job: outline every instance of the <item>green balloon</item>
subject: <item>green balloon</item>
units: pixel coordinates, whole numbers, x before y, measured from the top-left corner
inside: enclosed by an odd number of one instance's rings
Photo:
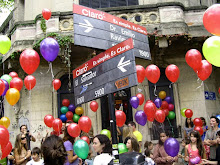
[[[77,156],[82,159],[86,159],[88,156],[89,151],[89,147],[86,141],[79,139],[81,140],[77,140],[74,144],[73,149]]]
[[[79,117],[80,119],[80,116],[76,114],[74,114],[73,117],[73,121],[76,123],[78,123]]]
[[[105,135],[110,139],[111,139],[111,132],[109,130],[105,129],[104,129],[99,133]]]
[[[167,117],[172,120],[173,119],[175,119],[175,115],[176,117],[175,112],[171,111],[169,111],[169,113]]]
[[[5,54],[9,51],[11,46],[11,42],[9,38],[8,37],[4,35],[0,35],[0,52],[1,54]]]
[[[119,154],[121,154],[127,152],[128,152],[128,150],[125,144],[124,143],[120,143],[118,144],[118,148]]]
[[[216,67],[220,67],[220,37],[218,36],[213,36],[209,38],[208,38],[204,43],[202,48],[203,54],[207,61],[213,65],[218,66]]]
[[[3,159],[1,159],[0,162],[1,165],[7,165],[7,159],[5,158]]]
[[[68,111],[68,107],[64,106],[61,107],[61,112],[62,114],[66,114]]]
[[[187,117],[185,115],[185,112],[187,108],[183,108],[182,110],[181,108],[181,114],[183,117]]]
[[[10,87],[10,83],[12,79],[12,77],[10,75],[6,74],[5,74],[1,76],[1,79],[3,79],[7,81]]]

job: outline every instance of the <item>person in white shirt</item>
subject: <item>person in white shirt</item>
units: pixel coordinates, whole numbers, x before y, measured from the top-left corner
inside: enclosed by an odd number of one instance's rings
[[[111,142],[107,136],[105,135],[99,134],[94,137],[93,143],[92,147],[93,146],[95,153],[96,151],[98,155],[95,158],[93,164],[96,165],[108,165],[108,163],[114,158],[111,155],[112,151],[112,147]]]
[[[32,156],[32,160],[31,160],[25,165],[44,165],[44,163],[42,159],[40,159],[41,151],[38,147],[34,147],[36,148],[33,148],[31,158]]]
[[[155,165],[155,163],[150,156],[151,153],[149,149],[146,149],[144,153],[145,155],[145,162],[147,162],[147,165]]]

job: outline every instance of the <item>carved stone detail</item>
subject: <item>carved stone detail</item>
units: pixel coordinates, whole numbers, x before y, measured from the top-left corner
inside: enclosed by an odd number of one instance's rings
[[[61,31],[69,31],[73,30],[73,18],[71,17],[72,18],[60,20],[60,25],[59,26]]]

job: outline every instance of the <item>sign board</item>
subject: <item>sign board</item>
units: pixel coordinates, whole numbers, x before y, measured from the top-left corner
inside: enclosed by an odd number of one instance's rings
[[[134,46],[135,56],[146,59],[151,59],[150,51],[149,46],[146,28],[117,17],[101,11],[74,4],[73,8],[74,18],[74,44],[77,45],[95,48],[102,49],[106,50],[107,49],[129,38],[133,38]]]
[[[216,96],[215,92],[213,92],[205,91],[205,99],[208,100],[216,100]]]
[[[131,38],[118,44],[93,58],[77,68],[73,72],[74,93],[75,97],[75,104],[78,105],[98,98],[110,93],[114,93],[115,92],[138,84],[137,80],[135,58],[133,48],[133,41]]]

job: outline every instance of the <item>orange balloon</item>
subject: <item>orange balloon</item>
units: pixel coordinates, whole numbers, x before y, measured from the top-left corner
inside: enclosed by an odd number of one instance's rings
[[[20,98],[20,94],[18,90],[14,88],[10,88],[10,90],[9,88],[6,94],[6,99],[11,106],[12,104],[12,106],[16,104]]]
[[[3,127],[8,128],[10,124],[10,119],[7,117],[2,117],[1,120],[1,122],[0,122],[2,126],[5,126]]]
[[[75,113],[78,115],[84,114],[83,113],[84,111],[82,107],[78,107],[75,109]]]
[[[164,91],[160,91],[159,94],[159,98],[164,99],[166,98],[166,92]]]

